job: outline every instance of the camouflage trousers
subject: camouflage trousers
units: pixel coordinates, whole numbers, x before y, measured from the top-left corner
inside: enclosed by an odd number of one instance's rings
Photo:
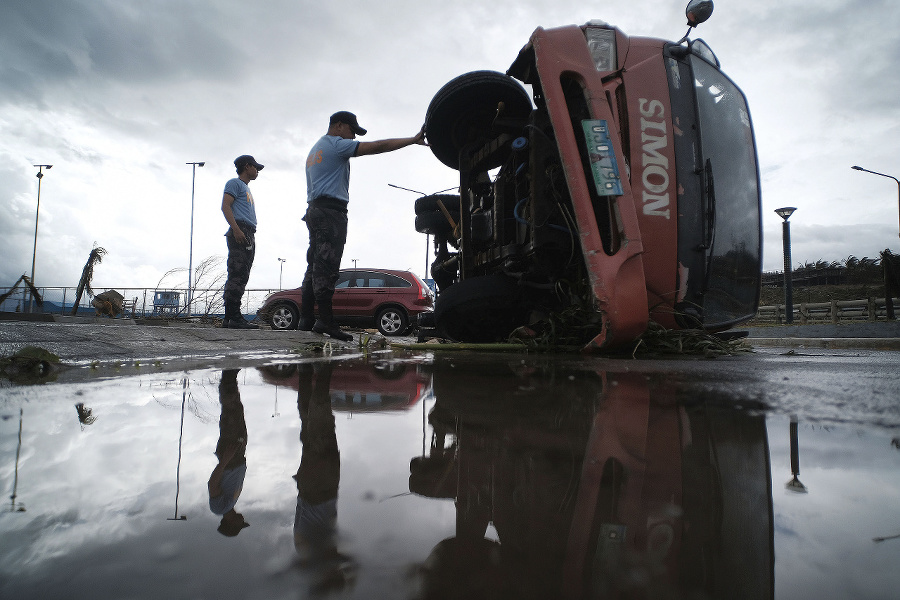
[[[250,274],[255,255],[255,232],[243,227],[242,229],[248,241],[240,245],[235,239],[230,229],[225,235],[228,249],[227,270],[227,279],[224,287],[223,296],[225,307],[226,319],[237,317],[240,313],[240,306]]]
[[[226,468],[232,468],[246,463],[245,452],[247,437],[247,430],[242,402],[237,379],[238,369],[223,370],[219,386],[219,399],[221,406],[221,415],[219,421],[220,433],[215,452],[220,459],[229,447],[237,445],[238,449],[233,458],[227,463]]]
[[[329,323],[332,319],[332,299],[346,240],[348,219],[346,212],[334,209],[309,206],[303,219],[306,223],[309,231],[309,247],[307,253],[307,268],[302,285],[301,309],[303,318],[310,318],[314,316],[313,305],[318,305],[319,317]]]

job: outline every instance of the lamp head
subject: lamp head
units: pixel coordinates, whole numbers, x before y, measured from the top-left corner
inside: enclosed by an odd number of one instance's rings
[[[784,207],[775,210],[776,213],[786,221],[789,219],[793,212],[797,210],[796,207]]]
[[[197,163],[199,167],[203,167],[205,166],[205,162],[201,162]]]
[[[863,167],[858,166],[852,166],[851,168],[854,170],[862,171],[866,169],[861,168]]]

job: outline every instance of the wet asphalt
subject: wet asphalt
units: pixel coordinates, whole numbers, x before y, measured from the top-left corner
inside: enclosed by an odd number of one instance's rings
[[[415,335],[385,338],[373,331],[349,330],[354,341],[342,342],[317,333],[296,331],[276,331],[264,326],[257,330],[232,330],[208,324],[156,321],[152,324],[126,319],[56,316],[52,320],[19,320],[21,315],[0,314],[0,356],[10,356],[25,346],[40,347],[58,356],[63,363],[156,362],[203,362],[304,354],[314,355],[318,352],[350,352],[380,349],[399,344],[406,346],[416,343]],[[836,325],[799,325],[743,328],[752,347],[900,350],[900,321]]]

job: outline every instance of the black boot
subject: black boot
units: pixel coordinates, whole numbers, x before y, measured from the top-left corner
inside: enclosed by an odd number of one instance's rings
[[[315,297],[310,285],[302,288],[301,297],[301,313],[298,322],[298,330],[303,331],[312,331],[315,321],[315,315],[314,311],[315,301]]]
[[[241,313],[239,307],[231,306],[226,305],[225,312],[225,318],[222,325],[222,328],[236,329],[259,329],[258,325],[248,322]]]
[[[312,327],[312,331],[318,333],[325,334],[331,337],[342,341],[349,342],[353,340],[352,335],[343,331],[334,323],[332,309],[330,301],[326,302],[319,302],[319,312],[320,318],[316,320]]]

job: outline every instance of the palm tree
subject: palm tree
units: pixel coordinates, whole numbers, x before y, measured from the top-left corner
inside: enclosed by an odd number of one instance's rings
[[[91,251],[88,259],[84,267],[81,278],[78,285],[76,293],[76,297],[72,308],[71,315],[76,315],[80,301],[85,290],[92,297],[95,295],[90,285],[95,265],[101,262],[103,257],[107,252],[103,247],[95,247]]]

